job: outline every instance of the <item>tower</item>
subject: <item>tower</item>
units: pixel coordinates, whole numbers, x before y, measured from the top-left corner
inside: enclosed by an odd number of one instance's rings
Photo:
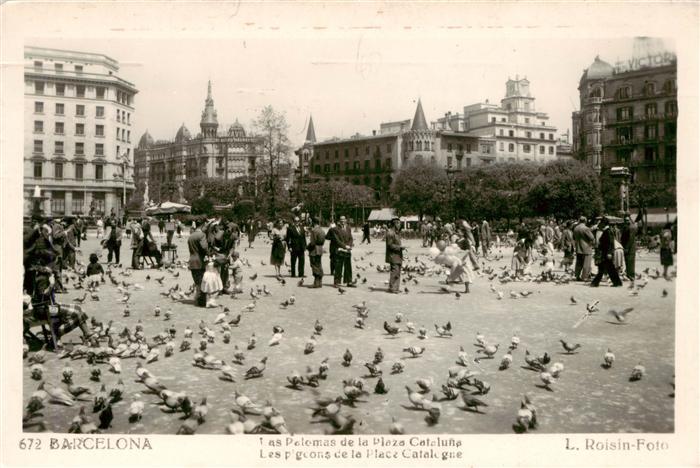
[[[208,88],[207,97],[205,101],[205,107],[203,111],[200,124],[201,132],[204,138],[213,138],[217,136],[218,124],[217,113],[214,107],[214,102],[212,97],[211,84],[211,80],[208,83]]]
[[[315,143],[316,141],[315,131],[312,116],[310,116],[307,131],[305,142],[311,143]]]

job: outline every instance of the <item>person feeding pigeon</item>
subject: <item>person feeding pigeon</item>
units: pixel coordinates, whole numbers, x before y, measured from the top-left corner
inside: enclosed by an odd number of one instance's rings
[[[399,233],[401,225],[400,218],[394,217],[389,228],[386,233],[385,238],[386,247],[385,262],[390,264],[390,269],[389,292],[399,295],[400,280],[403,257],[403,252],[405,248],[401,246],[401,239]]]

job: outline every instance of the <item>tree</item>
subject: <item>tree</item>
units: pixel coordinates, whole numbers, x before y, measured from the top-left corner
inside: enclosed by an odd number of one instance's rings
[[[290,145],[287,134],[289,126],[284,113],[275,111],[273,107],[268,105],[264,107],[252,125],[260,139],[260,150],[265,164],[260,168],[269,199],[268,210],[270,217],[275,217],[277,209],[276,202],[279,197],[279,166],[281,161],[288,162],[288,156],[290,149]]]
[[[394,206],[401,214],[418,214],[421,219],[424,215],[437,213],[444,209],[448,194],[448,187],[449,183],[446,172],[435,164],[428,163],[421,161],[414,161],[413,163],[402,168],[395,179],[390,190],[395,201]]]
[[[539,174],[533,182],[528,194],[528,201],[537,215],[554,216],[561,219],[572,219],[582,214],[592,216],[600,214],[603,210],[603,200],[601,194],[599,178],[592,168],[577,161],[556,161],[539,167]]]
[[[307,211],[314,214],[320,214],[322,218],[327,219],[341,215],[352,216],[355,208],[364,204],[367,205],[371,204],[374,198],[374,190],[364,185],[357,185],[343,181],[321,181],[315,183],[304,185],[304,206]]]
[[[205,215],[209,216],[214,212],[212,200],[206,197],[202,197],[194,200],[191,205],[191,213],[194,215]]]
[[[145,181],[141,181],[137,183],[134,191],[127,203],[127,211],[141,211],[144,207],[144,196],[146,184]]]

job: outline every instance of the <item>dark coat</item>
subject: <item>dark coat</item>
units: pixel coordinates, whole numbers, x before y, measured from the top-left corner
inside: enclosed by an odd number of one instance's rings
[[[312,230],[310,235],[309,242],[307,248],[310,256],[321,256],[323,253],[323,245],[325,242],[326,236],[323,230],[320,226],[315,226]]]
[[[607,227],[601,231],[601,235],[598,244],[598,248],[600,255],[601,260],[606,260],[609,255],[611,259],[614,253],[615,247],[614,243],[615,239],[612,230],[608,227]]]
[[[624,225],[621,231],[621,237],[620,241],[626,253],[630,253],[635,251],[636,245],[636,239],[637,227],[636,223],[630,222],[632,223]]]
[[[193,232],[189,237],[187,242],[190,254],[189,263],[189,270],[201,270],[205,268],[204,259],[208,252],[208,245],[205,233],[198,229]]]
[[[353,246],[353,241],[352,232],[349,226],[345,226],[345,228],[341,228],[339,225],[328,231],[327,237],[330,237],[331,243],[331,249],[335,243],[336,249],[350,250]]]
[[[584,223],[580,223],[573,229],[573,234],[575,246],[575,250],[577,254],[584,254],[589,255],[593,253],[593,243],[595,242],[595,238],[590,228]]]
[[[401,244],[401,239],[397,232],[393,228],[389,228],[386,233],[385,237],[386,247],[385,262],[391,264],[401,264],[403,259],[403,255]]]
[[[287,229],[287,232],[285,240],[287,244],[290,251],[297,252],[302,252],[306,249],[307,245],[306,236],[303,226],[290,225]]]

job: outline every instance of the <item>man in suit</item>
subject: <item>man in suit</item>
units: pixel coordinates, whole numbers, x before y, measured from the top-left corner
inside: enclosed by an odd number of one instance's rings
[[[622,229],[620,241],[624,249],[625,257],[626,276],[631,280],[635,280],[636,242],[636,238],[637,226],[635,222],[631,220],[630,214],[625,214],[624,219],[624,225]]]
[[[189,266],[194,282],[196,286],[195,291],[195,305],[198,307],[206,307],[206,296],[201,291],[201,284],[205,270],[205,258],[209,248],[206,235],[201,228],[201,221],[194,221],[195,225],[195,230],[190,235],[188,239],[188,248],[190,253]]]
[[[301,225],[299,217],[295,217],[292,225],[288,227],[285,240],[291,255],[291,276],[295,278],[297,270],[296,266],[298,261],[298,271],[300,278],[305,276],[304,272],[305,260],[304,254],[307,244],[304,227]]]
[[[485,218],[482,222],[480,234],[483,255],[485,258],[487,257],[491,242],[491,229],[489,224]]]
[[[329,248],[330,270],[330,274],[334,276],[335,270],[337,257],[338,245],[334,233],[337,227],[335,223],[331,222],[329,229],[326,233],[326,240],[330,240]]]
[[[340,286],[341,279],[349,287],[355,287],[352,276],[351,253],[353,245],[352,233],[345,216],[341,216],[338,225],[333,229],[329,231],[332,246],[335,242],[336,248],[336,257],[334,273],[334,287]]]
[[[310,263],[314,280],[313,288],[321,288],[322,284],[323,273],[322,262],[323,246],[325,242],[325,234],[320,225],[320,222],[318,218],[313,218],[312,223],[313,227],[311,231],[309,242],[307,248],[309,252]]]
[[[609,222],[607,218],[603,217],[598,226],[601,232],[598,247],[600,254],[600,259],[598,265],[598,272],[591,284],[592,287],[598,287],[601,280],[604,274],[608,274],[613,284],[613,288],[622,286],[622,282],[615,267],[613,260],[615,238],[613,233],[610,228]]]
[[[390,264],[389,293],[399,294],[400,280],[404,248],[401,245],[401,239],[399,233],[401,225],[399,217],[394,217],[389,228],[386,233],[385,238],[386,245],[385,262]]]
[[[591,230],[586,224],[587,220],[586,217],[582,216],[573,231],[576,252],[575,275],[577,281],[589,281],[591,272],[591,263],[593,251],[592,248],[595,238]]]

